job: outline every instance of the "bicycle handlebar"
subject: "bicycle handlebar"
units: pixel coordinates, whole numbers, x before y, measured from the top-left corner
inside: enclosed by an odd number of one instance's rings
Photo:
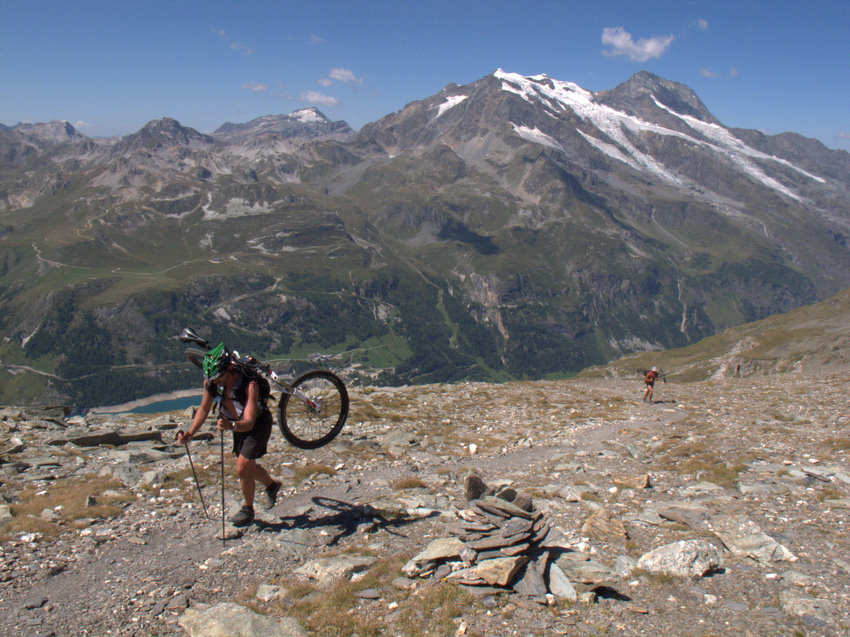
[[[286,390],[288,386],[269,365],[261,361],[250,355],[243,357],[239,355],[238,351],[232,350],[233,363],[244,368],[251,368],[253,372],[265,378],[282,390]],[[208,341],[200,336],[193,330],[187,327],[176,338],[184,343],[193,343],[207,350],[213,349]]]

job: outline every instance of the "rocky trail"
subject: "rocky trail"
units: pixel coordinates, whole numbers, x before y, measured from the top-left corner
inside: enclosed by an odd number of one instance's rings
[[[658,385],[657,403],[643,403],[640,380],[600,380],[353,389],[350,419],[337,441],[310,453],[285,446],[281,435],[263,464],[285,484],[277,504],[242,532],[228,526],[226,542],[221,540],[219,439],[214,435],[191,444],[210,519],[205,519],[183,446],[174,444],[175,431],[190,415],[65,417],[54,410],[0,408],[0,603],[0,635],[554,635],[558,634],[841,635],[850,631],[850,438],[849,391],[845,377],[786,374],[697,383]],[[225,455],[225,507],[229,513],[240,506],[232,456]],[[498,497],[512,491],[531,502],[531,512],[508,517]],[[469,492],[472,474],[479,476],[490,496]],[[530,549],[515,539],[532,536]]]

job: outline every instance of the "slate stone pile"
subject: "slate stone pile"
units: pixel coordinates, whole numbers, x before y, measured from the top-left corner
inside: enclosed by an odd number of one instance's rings
[[[487,587],[511,591],[542,604],[549,604],[561,600],[575,601],[579,599],[590,601],[595,597],[594,589],[616,579],[616,574],[609,568],[592,560],[589,555],[570,549],[562,533],[550,525],[543,513],[534,510],[532,499],[509,487],[490,488],[477,476],[471,475],[464,479],[468,508],[460,512],[461,521],[459,527],[451,531],[451,536],[435,540],[406,564],[403,570],[408,577],[436,578],[464,585]]]

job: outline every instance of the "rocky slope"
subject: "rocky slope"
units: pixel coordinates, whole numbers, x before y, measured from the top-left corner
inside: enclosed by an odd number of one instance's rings
[[[12,635],[171,635],[198,634],[288,635],[699,634],[744,635],[784,634],[841,635],[850,629],[849,561],[850,483],[846,374],[785,374],[659,385],[655,403],[641,403],[641,381],[622,379],[357,389],[349,422],[337,441],[313,453],[287,448],[279,435],[265,463],[286,485],[279,503],[240,536],[231,528],[225,543],[219,538],[219,440],[213,435],[190,446],[210,517],[205,519],[183,449],[173,443],[174,430],[187,415],[67,417],[61,412],[3,409],[0,424],[0,511],[3,560],[0,569],[0,633]],[[554,531],[545,543],[549,564],[540,574],[551,586],[555,563],[567,579],[541,595],[512,579],[508,584],[463,585],[471,576],[442,579],[470,565],[450,551],[437,558],[438,539],[463,537],[481,507],[467,477],[472,472],[504,495],[513,488],[533,503],[532,511]],[[227,457],[226,509],[238,506],[237,484]],[[438,573],[421,568],[431,558]]]

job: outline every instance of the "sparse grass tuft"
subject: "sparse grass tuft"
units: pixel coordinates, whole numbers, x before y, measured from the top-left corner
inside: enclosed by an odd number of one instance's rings
[[[474,605],[476,600],[474,596],[457,585],[446,582],[440,582],[423,591],[420,595],[415,595],[405,600],[399,624],[404,627],[404,634],[411,637],[422,636],[438,636],[455,634],[457,628],[452,619],[460,616]]]
[[[701,455],[689,459],[677,465],[677,470],[681,473],[699,475],[700,479],[725,487],[732,487],[737,481],[740,474],[746,468],[741,464],[732,464],[721,462],[715,457],[708,455]]]
[[[309,584],[299,583],[291,586],[287,584],[287,599],[293,603],[292,607],[280,607],[281,614],[292,616],[300,621],[311,634],[326,635],[334,637],[369,636],[378,636],[386,633],[386,625],[382,614],[358,613],[361,605],[370,603],[362,600],[356,595],[360,591],[369,588],[385,588],[390,590],[387,584],[397,576],[405,560],[402,556],[378,560],[357,582],[341,581],[328,590],[321,590]]]
[[[850,438],[844,437],[839,437],[837,438],[830,438],[823,441],[823,445],[830,447],[835,450],[850,450]]]
[[[631,577],[645,577],[655,583],[667,585],[672,584],[678,580],[675,576],[665,573],[660,573],[650,572],[643,569],[637,569],[632,573]]]
[[[402,490],[422,488],[428,488],[425,482],[418,478],[413,477],[409,477],[400,479],[393,483],[393,487],[397,490]]]
[[[360,403],[352,403],[356,406],[351,411],[349,418],[356,421],[368,421],[379,420],[381,417],[381,413],[372,405],[367,402]]]
[[[330,476],[336,475],[336,471],[328,465],[320,463],[308,463],[298,467],[292,467],[295,474],[294,479],[297,481],[302,481],[316,475],[324,474]]]
[[[674,458],[692,457],[697,454],[704,454],[709,451],[703,443],[699,442],[685,442],[674,447],[669,451],[668,455]]]
[[[818,491],[817,496],[817,500],[822,502],[828,499],[840,499],[845,497],[845,493],[837,488],[831,485],[826,485]]]
[[[724,487],[729,487],[734,485],[745,468],[743,462],[745,457],[737,457],[731,462],[721,460],[722,456],[701,442],[689,442],[674,446],[659,460],[666,470],[671,470],[684,475],[698,475],[700,479],[714,483]]]
[[[402,634],[409,637],[442,636],[456,633],[457,628],[453,621],[475,604],[475,598],[459,586],[445,582],[430,584],[410,594],[390,584],[398,575],[407,556],[396,556],[379,560],[357,582],[341,581],[326,591],[307,583],[286,584],[287,600],[273,603],[272,608],[281,614],[295,618],[312,634],[335,637],[374,636],[389,634]],[[359,590],[376,589],[381,592],[382,606],[391,601],[398,604],[398,613],[375,612],[375,603],[358,597]]]
[[[310,633],[331,637],[349,637],[353,635],[372,636],[376,637],[381,634],[381,627],[376,621],[352,612],[358,607],[357,588],[350,582],[341,582],[328,591],[309,590],[297,600],[292,608],[286,610],[285,614],[292,616],[299,620]],[[294,599],[294,594],[289,591]]]
[[[128,492],[122,491],[123,485],[115,479],[89,475],[81,478],[59,482],[42,489],[28,488],[19,493],[17,502],[13,503],[10,507],[13,518],[4,525],[2,541],[7,541],[12,536],[24,533],[38,533],[46,537],[54,537],[64,531],[74,527],[74,522],[86,518],[109,518],[117,516],[123,511],[123,504],[134,499]],[[41,517],[41,512],[48,508],[57,516],[53,521]],[[87,507],[86,500],[89,495],[96,497],[96,505]],[[108,496],[104,492],[111,492]]]

